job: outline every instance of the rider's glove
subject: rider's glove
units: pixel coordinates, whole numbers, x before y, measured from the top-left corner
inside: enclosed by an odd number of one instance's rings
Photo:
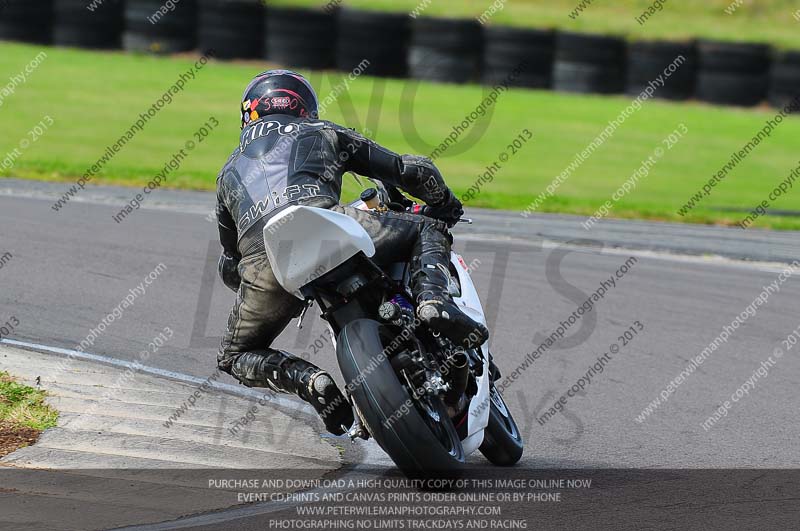
[[[443,221],[450,229],[459,221],[464,214],[463,205],[455,196],[452,192],[448,190],[447,199],[442,203],[435,206],[430,205],[423,207],[421,213],[426,216]]]
[[[240,257],[223,252],[220,257],[218,265],[218,272],[224,284],[230,289],[234,291],[238,291],[241,281],[238,268]]]

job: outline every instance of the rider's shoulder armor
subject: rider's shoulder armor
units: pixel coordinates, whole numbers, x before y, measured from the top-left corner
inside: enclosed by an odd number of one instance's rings
[[[341,190],[341,177],[344,169],[335,163],[338,159],[337,146],[331,133],[337,125],[322,120],[300,119],[288,116],[272,115],[248,125],[240,135],[239,146],[220,174],[220,178],[226,205],[236,223],[240,239],[256,223],[279,209],[306,198],[320,196],[328,198],[334,203],[338,203]]]

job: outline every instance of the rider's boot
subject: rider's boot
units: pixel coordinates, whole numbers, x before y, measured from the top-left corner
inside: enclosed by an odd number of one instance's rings
[[[248,352],[239,356],[232,367],[232,374],[241,382],[250,387],[268,387],[277,392],[295,394],[311,405],[321,417],[328,431],[336,435],[341,435],[349,429],[354,420],[352,408],[329,374],[313,364],[284,351],[268,349],[264,352]]]
[[[432,224],[423,230],[415,248],[412,275],[412,291],[417,303],[417,314],[420,320],[426,323],[430,328],[465,348],[477,348],[488,339],[489,333],[484,325],[475,321],[462,312],[454,302],[448,290],[451,279],[448,266],[450,255],[450,242],[445,235]]]

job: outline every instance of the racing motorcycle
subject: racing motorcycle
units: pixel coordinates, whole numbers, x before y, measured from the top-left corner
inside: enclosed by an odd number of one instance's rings
[[[334,339],[338,363],[346,382],[344,392],[353,409],[355,421],[347,433],[352,440],[373,438],[408,477],[456,476],[464,471],[467,456],[478,450],[494,465],[511,466],[520,459],[524,448],[520,432],[494,381],[501,376],[491,357],[487,341],[478,349],[464,349],[430,330],[417,318],[410,289],[410,264],[404,262],[381,268],[370,259],[376,251],[369,234],[352,218],[326,209],[297,205],[288,207],[270,219],[264,229],[265,248],[278,281],[288,291],[306,302],[300,322],[311,305],[317,303]],[[451,280],[449,290],[458,306],[475,321],[487,322],[467,266],[462,257],[452,251],[449,268]],[[373,180],[376,188],[368,188],[351,206],[363,209],[424,210],[412,203],[394,187]]]

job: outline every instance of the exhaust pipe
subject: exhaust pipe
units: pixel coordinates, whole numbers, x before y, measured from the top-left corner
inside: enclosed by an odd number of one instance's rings
[[[449,381],[450,388],[444,393],[444,400],[447,405],[454,406],[458,406],[460,401],[466,390],[468,382],[469,370],[468,358],[465,351],[459,350],[447,359],[446,364],[447,375],[450,376]]]

